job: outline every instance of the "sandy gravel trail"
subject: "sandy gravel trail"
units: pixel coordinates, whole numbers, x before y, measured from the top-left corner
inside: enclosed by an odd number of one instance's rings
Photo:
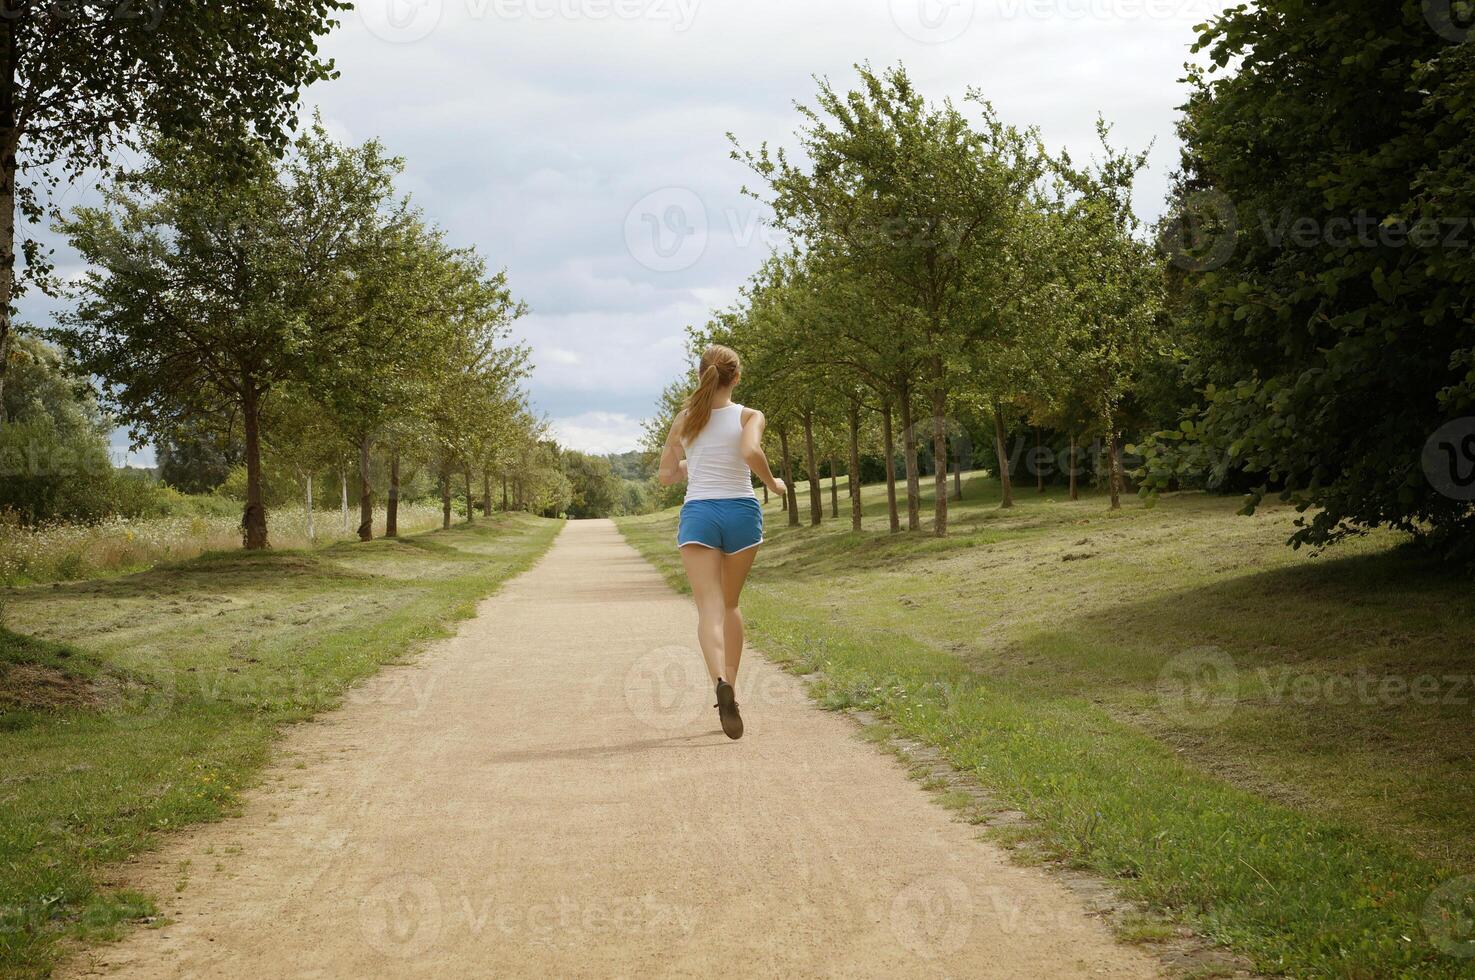
[[[931,801],[894,761],[856,737],[854,723],[811,706],[799,682],[751,654],[738,684],[748,735],[735,744],[722,736],[694,643],[694,611],[605,521],[569,524],[543,561],[482,604],[477,616],[410,666],[390,668],[367,683],[342,709],[294,731],[240,818],[190,831],[126,871],[126,880],[159,894],[170,923],[80,956],[63,973],[136,977],[917,976],[1037,978],[1157,976],[1154,959],[1116,943],[1073,894],[1041,872],[1018,867]]]

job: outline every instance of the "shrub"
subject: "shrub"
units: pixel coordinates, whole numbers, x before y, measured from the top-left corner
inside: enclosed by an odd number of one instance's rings
[[[104,439],[92,430],[63,428],[45,414],[0,425],[0,509],[12,512],[27,524],[58,519],[95,520],[108,515],[114,506],[115,476]]]

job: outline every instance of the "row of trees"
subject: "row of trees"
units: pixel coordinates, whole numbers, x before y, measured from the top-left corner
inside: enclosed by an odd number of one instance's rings
[[[1177,432],[1165,432],[1145,447],[1146,479],[1154,489],[1185,481],[1238,484],[1251,491],[1250,505],[1275,492],[1307,511],[1291,543],[1318,546],[1383,525],[1409,532],[1454,559],[1475,561],[1475,493],[1466,492],[1475,459],[1475,149],[1475,55],[1467,3],[1353,0],[1316,10],[1296,0],[1264,0],[1231,8],[1203,25],[1195,50],[1205,52],[1206,67],[1189,75],[1192,93],[1179,126],[1185,153],[1174,207],[1197,227],[1196,244],[1173,284],[1174,306],[1188,352],[1188,377],[1197,396]]]
[[[531,508],[547,488],[529,484],[548,470],[543,425],[529,412],[521,385],[529,370],[528,350],[510,340],[510,327],[526,308],[511,294],[504,272],[490,272],[474,250],[455,248],[393,189],[402,164],[373,141],[357,147],[338,145],[317,124],[299,135],[280,158],[269,144],[249,144],[228,159],[190,141],[154,136],[144,165],[106,186],[103,205],[76,209],[59,224],[89,268],[76,285],[75,305],[50,332],[82,371],[97,378],[115,415],[137,438],[167,444],[238,439],[245,469],[244,544],[254,550],[269,544],[263,475],[268,456],[303,475],[311,511],[312,475],[352,454],[358,474],[361,540],[373,537],[376,502],[372,465],[376,453],[388,462],[385,534],[395,535],[399,487],[407,469],[433,471],[450,524],[453,479],[464,478],[469,500],[476,475],[489,508],[493,481],[513,480],[512,496]]]
[[[921,530],[921,474],[929,456],[935,490],[931,533],[947,534],[950,468],[958,495],[976,432],[989,431],[1002,485],[1002,505],[1012,507],[1009,432],[1019,421],[1066,436],[1072,494],[1085,440],[1101,439],[1112,508],[1119,507],[1123,484],[1119,436],[1140,377],[1165,365],[1170,354],[1162,323],[1163,275],[1132,213],[1129,197],[1145,157],[1112,149],[1101,124],[1102,157],[1084,168],[1044,150],[1036,134],[1005,125],[978,92],[968,94],[967,108],[926,102],[900,67],[879,73],[861,66],[858,88],[844,93],[823,82],[814,107],[801,106],[800,160],[765,146],[733,153],[763,181],[755,196],[767,204],[795,247],[770,259],[749,283],[736,307],[718,313],[694,340],[727,342],[744,356],[744,399],[765,410],[790,489],[789,520],[798,523],[792,462],[801,451],[811,488],[810,522],[822,521],[821,462],[828,461],[833,512],[839,509],[833,477],[844,459],[853,527],[861,528],[860,483],[863,450],[878,429],[893,531],[900,530],[902,495],[908,530]],[[648,437],[660,440],[682,392],[676,385]]]
[[[1079,433],[1105,440],[1106,482],[1116,507],[1123,484],[1120,431],[1142,432],[1135,476],[1146,493],[1191,486],[1248,492],[1247,513],[1273,493],[1304,511],[1289,543],[1321,546],[1380,526],[1397,528],[1463,562],[1475,559],[1475,348],[1475,151],[1475,46],[1457,17],[1415,0],[1344,2],[1330,17],[1293,0],[1234,7],[1202,24],[1195,50],[1207,56],[1187,77],[1192,93],[1179,126],[1184,152],[1158,245],[1148,243],[1132,215],[1129,195],[1144,158],[1109,148],[1087,168],[1042,151],[1034,134],[1003,126],[976,92],[968,96],[978,118],[922,100],[900,69],[878,74],[863,68],[857,89],[840,94],[825,83],[814,106],[802,108],[798,161],[764,147],[734,152],[763,181],[760,193],[796,246],[757,274],[740,302],[696,335],[726,340],[747,356],[749,395],[773,417],[785,467],[799,434],[811,483],[838,430],[854,485],[857,438],[876,420],[894,501],[894,432],[900,425],[909,527],[917,529],[918,456],[932,456],[937,492],[933,530],[945,534],[948,454],[990,415],[1005,506],[1011,494],[1004,430],[1018,420],[1067,436],[1072,461]],[[679,385],[668,394],[664,418],[679,399]]]
[[[506,342],[507,327],[522,311],[500,274],[490,274],[475,253],[454,249],[390,190],[398,165],[376,143],[350,149],[334,146],[319,129],[293,141],[302,87],[336,75],[317,43],[350,5],[346,0],[264,0],[253,5],[0,0],[0,421],[11,469],[35,488],[23,513],[86,516],[107,511],[104,501],[41,500],[43,487],[100,488],[109,482],[77,480],[79,445],[90,474],[103,457],[95,418],[84,431],[26,391],[18,400],[5,393],[9,373],[52,357],[32,340],[16,340],[15,301],[30,288],[65,295],[46,250],[35,240],[18,240],[18,218],[33,226],[58,215],[52,192],[100,170],[111,179],[105,207],[78,211],[59,222],[91,267],[76,295],[79,305],[50,335],[70,354],[63,373],[100,378],[110,411],[139,437],[166,445],[240,444],[246,471],[244,542],[254,549],[268,544],[262,460],[289,461],[311,492],[311,474],[348,451],[357,459],[362,536],[371,534],[375,496],[367,476],[371,452],[388,459],[388,531],[393,534],[399,468],[432,467],[448,504],[454,474],[517,474],[511,493],[531,507],[558,496],[559,469],[520,393],[527,351]],[[136,172],[122,172],[120,147],[144,151],[151,162]]]

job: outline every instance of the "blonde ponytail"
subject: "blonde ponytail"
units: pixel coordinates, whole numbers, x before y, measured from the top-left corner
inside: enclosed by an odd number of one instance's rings
[[[718,390],[731,385],[742,369],[737,353],[728,347],[713,344],[706,349],[701,358],[698,371],[698,386],[687,399],[683,408],[685,413],[680,437],[687,442],[697,437],[708,423]]]

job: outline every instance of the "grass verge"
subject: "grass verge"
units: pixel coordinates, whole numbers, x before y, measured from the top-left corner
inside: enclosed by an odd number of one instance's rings
[[[866,709],[897,733],[930,745],[981,786],[1000,811],[1021,811],[1028,820],[989,833],[1114,882],[1120,890],[1276,974],[1365,978],[1475,976],[1475,841],[1469,820],[1475,798],[1474,598],[1468,584],[1431,567],[1391,536],[1375,535],[1318,558],[1284,548],[1294,514],[1280,507],[1239,518],[1236,501],[1187,495],[1110,514],[1099,496],[1075,502],[1025,489],[1011,511],[998,508],[997,484],[975,475],[950,515],[953,536],[887,535],[881,488],[865,488],[866,532],[851,532],[848,511],[818,528],[789,528],[775,506],[766,510],[770,534],[743,602],[751,634],[767,655],[812,680],[810,692],[827,709]],[[676,511],[619,522],[626,537],[682,589],[674,532]]]
[[[339,545],[316,551],[220,552],[139,574],[67,585],[4,590],[0,642],[0,967],[0,976],[44,976],[70,941],[105,940],[154,912],[150,897],[101,886],[104,868],[150,846],[171,829],[228,815],[263,766],[279,728],[338,705],[350,688],[386,663],[399,661],[473,612],[475,604],[546,551],[562,523],[517,515],[498,515],[496,519],[403,539]]]

